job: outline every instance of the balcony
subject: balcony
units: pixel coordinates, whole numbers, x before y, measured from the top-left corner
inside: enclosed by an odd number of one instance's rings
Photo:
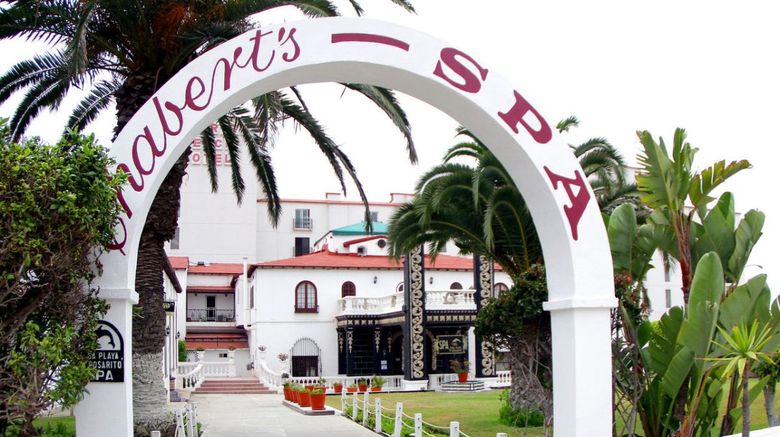
[[[207,308],[205,309],[187,309],[187,322],[214,322],[221,323],[228,322],[235,322],[235,312],[233,308],[228,309],[214,308]]]
[[[351,296],[340,299],[338,307],[340,315],[379,315],[402,311],[405,299],[403,293],[395,293],[390,295],[375,297],[365,297]],[[426,290],[426,297],[425,306],[426,310],[477,310],[474,298],[475,289],[466,290],[448,289],[446,290]]]
[[[313,220],[310,218],[302,218],[298,217],[300,218],[294,218],[293,221],[293,229],[296,230],[311,230],[313,225]]]

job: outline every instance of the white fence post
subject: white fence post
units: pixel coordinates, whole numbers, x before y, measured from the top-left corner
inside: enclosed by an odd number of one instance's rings
[[[381,400],[378,396],[375,400],[375,423],[374,430],[377,434],[382,432],[382,417],[381,404]]]
[[[195,422],[195,416],[190,404],[186,410],[187,424],[187,437],[197,437],[197,432]]]
[[[367,390],[364,395],[363,406],[363,415],[362,422],[363,426],[367,426],[368,422],[368,417],[370,413],[369,408],[369,393]]]
[[[403,405],[401,402],[397,402],[396,405],[395,420],[394,422],[393,437],[400,437],[402,432],[402,426]]]
[[[420,413],[415,413],[414,420],[414,436],[417,437],[422,437],[422,414]]]
[[[352,403],[352,420],[356,422],[357,417],[358,403],[357,394],[353,394]]]
[[[184,421],[183,417],[182,412],[181,410],[177,410],[175,414],[176,422],[176,430],[175,434],[178,436],[182,436],[185,435]]]
[[[450,422],[450,437],[459,437],[460,433],[459,426],[459,422],[455,421],[451,421],[453,422]]]
[[[347,401],[346,398],[346,394],[347,393],[343,392],[341,394],[341,407],[342,415],[346,415],[346,405]]]

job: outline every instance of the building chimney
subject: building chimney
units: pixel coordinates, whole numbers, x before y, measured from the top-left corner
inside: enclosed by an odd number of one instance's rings
[[[339,192],[326,192],[325,194],[326,200],[342,200],[342,194]]]

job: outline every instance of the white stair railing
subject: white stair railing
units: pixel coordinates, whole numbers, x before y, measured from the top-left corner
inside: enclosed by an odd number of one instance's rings
[[[204,369],[203,365],[201,363],[197,363],[197,365],[188,372],[183,374],[180,374],[179,377],[182,381],[182,388],[192,390],[197,389],[202,383],[205,378]]]

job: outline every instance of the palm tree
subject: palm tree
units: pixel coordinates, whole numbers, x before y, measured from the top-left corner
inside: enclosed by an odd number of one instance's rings
[[[417,185],[415,199],[399,208],[389,224],[389,253],[397,258],[426,243],[433,257],[446,248],[447,242],[452,241],[461,253],[483,255],[493,259],[518,284],[528,284],[527,276],[536,277],[543,271],[541,246],[529,211],[519,191],[504,167],[485,145],[463,127],[456,132],[468,139],[449,148],[440,164],[423,175]],[[512,379],[511,402],[514,408],[533,406],[551,413],[550,392],[546,401],[539,401],[540,394],[549,388],[549,373],[541,369],[548,360],[544,357],[550,350],[549,317],[540,310],[516,308],[522,294],[514,288],[504,298],[493,302],[512,311],[509,317],[517,322],[514,330],[505,323],[501,331],[505,342],[510,345],[514,370]],[[619,187],[624,184],[622,157],[605,140],[574,148],[589,180],[599,180],[603,186],[611,185]],[[485,307],[486,318],[496,319],[496,314],[504,314],[503,309]],[[495,323],[481,323],[478,316],[477,325],[494,334]],[[474,166],[461,163],[463,159],[474,160]],[[536,386],[538,390],[521,390]]]
[[[251,28],[251,15],[280,6],[292,6],[310,17],[334,16],[340,13],[331,0],[207,0],[195,2],[152,0],[19,0],[0,10],[0,39],[19,38],[47,42],[52,50],[14,65],[0,79],[0,104],[17,92],[25,93],[10,122],[11,134],[17,138],[23,134],[31,121],[45,109],[55,109],[75,87],[88,93],[74,110],[67,127],[82,129],[112,102],[116,104],[117,123],[114,132],[118,133],[138,109],[169,79],[199,54]],[[136,427],[138,434],[150,429],[163,429],[170,421],[163,406],[168,390],[162,383],[161,354],[164,344],[164,314],[162,310],[164,243],[174,236],[180,204],[179,190],[190,153],[185,153],[166,177],[149,212],[140,243],[135,287],[140,296],[141,316],[135,320],[133,336]],[[238,169],[239,143],[245,142],[259,182],[267,198],[269,218],[275,224],[280,214],[280,205],[269,153],[278,124],[287,119],[293,120],[308,132],[328,159],[345,190],[344,172],[354,181],[365,203],[366,198],[351,162],[310,113],[298,90],[293,88],[256,97],[251,103],[255,113],[239,107],[217,120],[233,162],[232,185],[240,202],[245,184]],[[357,84],[345,84],[381,107],[405,136],[410,158],[414,163],[416,157],[406,116],[389,90]],[[214,134],[208,128],[202,135],[213,189],[216,185]],[[413,9],[408,0],[390,0],[412,13]],[[358,16],[363,12],[358,0],[349,0]]]

